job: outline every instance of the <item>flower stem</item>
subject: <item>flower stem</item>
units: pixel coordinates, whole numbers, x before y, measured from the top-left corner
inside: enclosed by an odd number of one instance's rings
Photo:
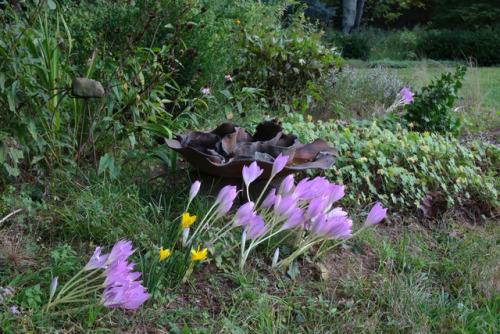
[[[318,257],[330,250],[338,246],[344,242],[356,236],[361,232],[367,228],[365,227],[360,228],[360,229],[350,236],[329,247],[325,250],[321,252],[317,253],[313,259],[313,261],[315,261],[319,258]]]

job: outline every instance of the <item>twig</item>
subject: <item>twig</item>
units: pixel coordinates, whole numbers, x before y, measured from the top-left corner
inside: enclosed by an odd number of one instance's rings
[[[0,224],[7,220],[10,217],[24,210],[20,209],[18,209],[10,213],[6,216],[0,220]]]

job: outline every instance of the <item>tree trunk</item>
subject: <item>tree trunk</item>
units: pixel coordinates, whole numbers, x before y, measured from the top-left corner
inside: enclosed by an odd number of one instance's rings
[[[355,18],[354,27],[352,28],[356,29],[359,28],[363,12],[364,8],[365,0],[357,0],[356,16]]]
[[[342,32],[346,34],[350,33],[354,25],[356,16],[356,9],[357,1],[355,0],[343,0],[343,7],[342,28]]]

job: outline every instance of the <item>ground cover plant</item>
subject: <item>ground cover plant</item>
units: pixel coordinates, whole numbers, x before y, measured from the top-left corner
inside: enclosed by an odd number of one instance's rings
[[[416,60],[415,50],[421,35],[449,36],[444,32],[412,30],[385,32],[371,28],[329,44],[332,38],[321,30],[322,24],[307,19],[305,7],[290,1],[103,1],[81,2],[48,0],[32,2],[0,1],[0,82],[0,333],[48,332],[291,333],[425,332],[496,333],[500,325],[500,224],[500,172],[498,67],[483,68],[471,63]],[[339,151],[332,168],[323,171],[311,170],[277,179],[289,158],[275,155],[271,179],[257,180],[263,171],[256,162],[242,168],[243,179],[228,185],[225,180],[203,175],[163,143],[174,134],[210,130],[228,120],[252,131],[263,121],[274,121],[305,143],[321,137]],[[72,90],[76,76],[101,82],[103,95],[82,99]],[[370,15],[372,21],[402,16],[393,0]],[[342,60],[339,53],[348,46],[360,54],[368,50],[366,61]],[[484,44],[495,37],[493,28],[484,35]],[[443,52],[441,42],[428,47]],[[381,37],[376,44],[369,36]]]

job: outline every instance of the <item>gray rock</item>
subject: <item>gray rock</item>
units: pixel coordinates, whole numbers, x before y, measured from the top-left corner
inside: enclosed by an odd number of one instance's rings
[[[72,85],[72,93],[74,97],[81,98],[101,98],[104,94],[104,90],[100,82],[94,80],[83,78],[74,78]]]

